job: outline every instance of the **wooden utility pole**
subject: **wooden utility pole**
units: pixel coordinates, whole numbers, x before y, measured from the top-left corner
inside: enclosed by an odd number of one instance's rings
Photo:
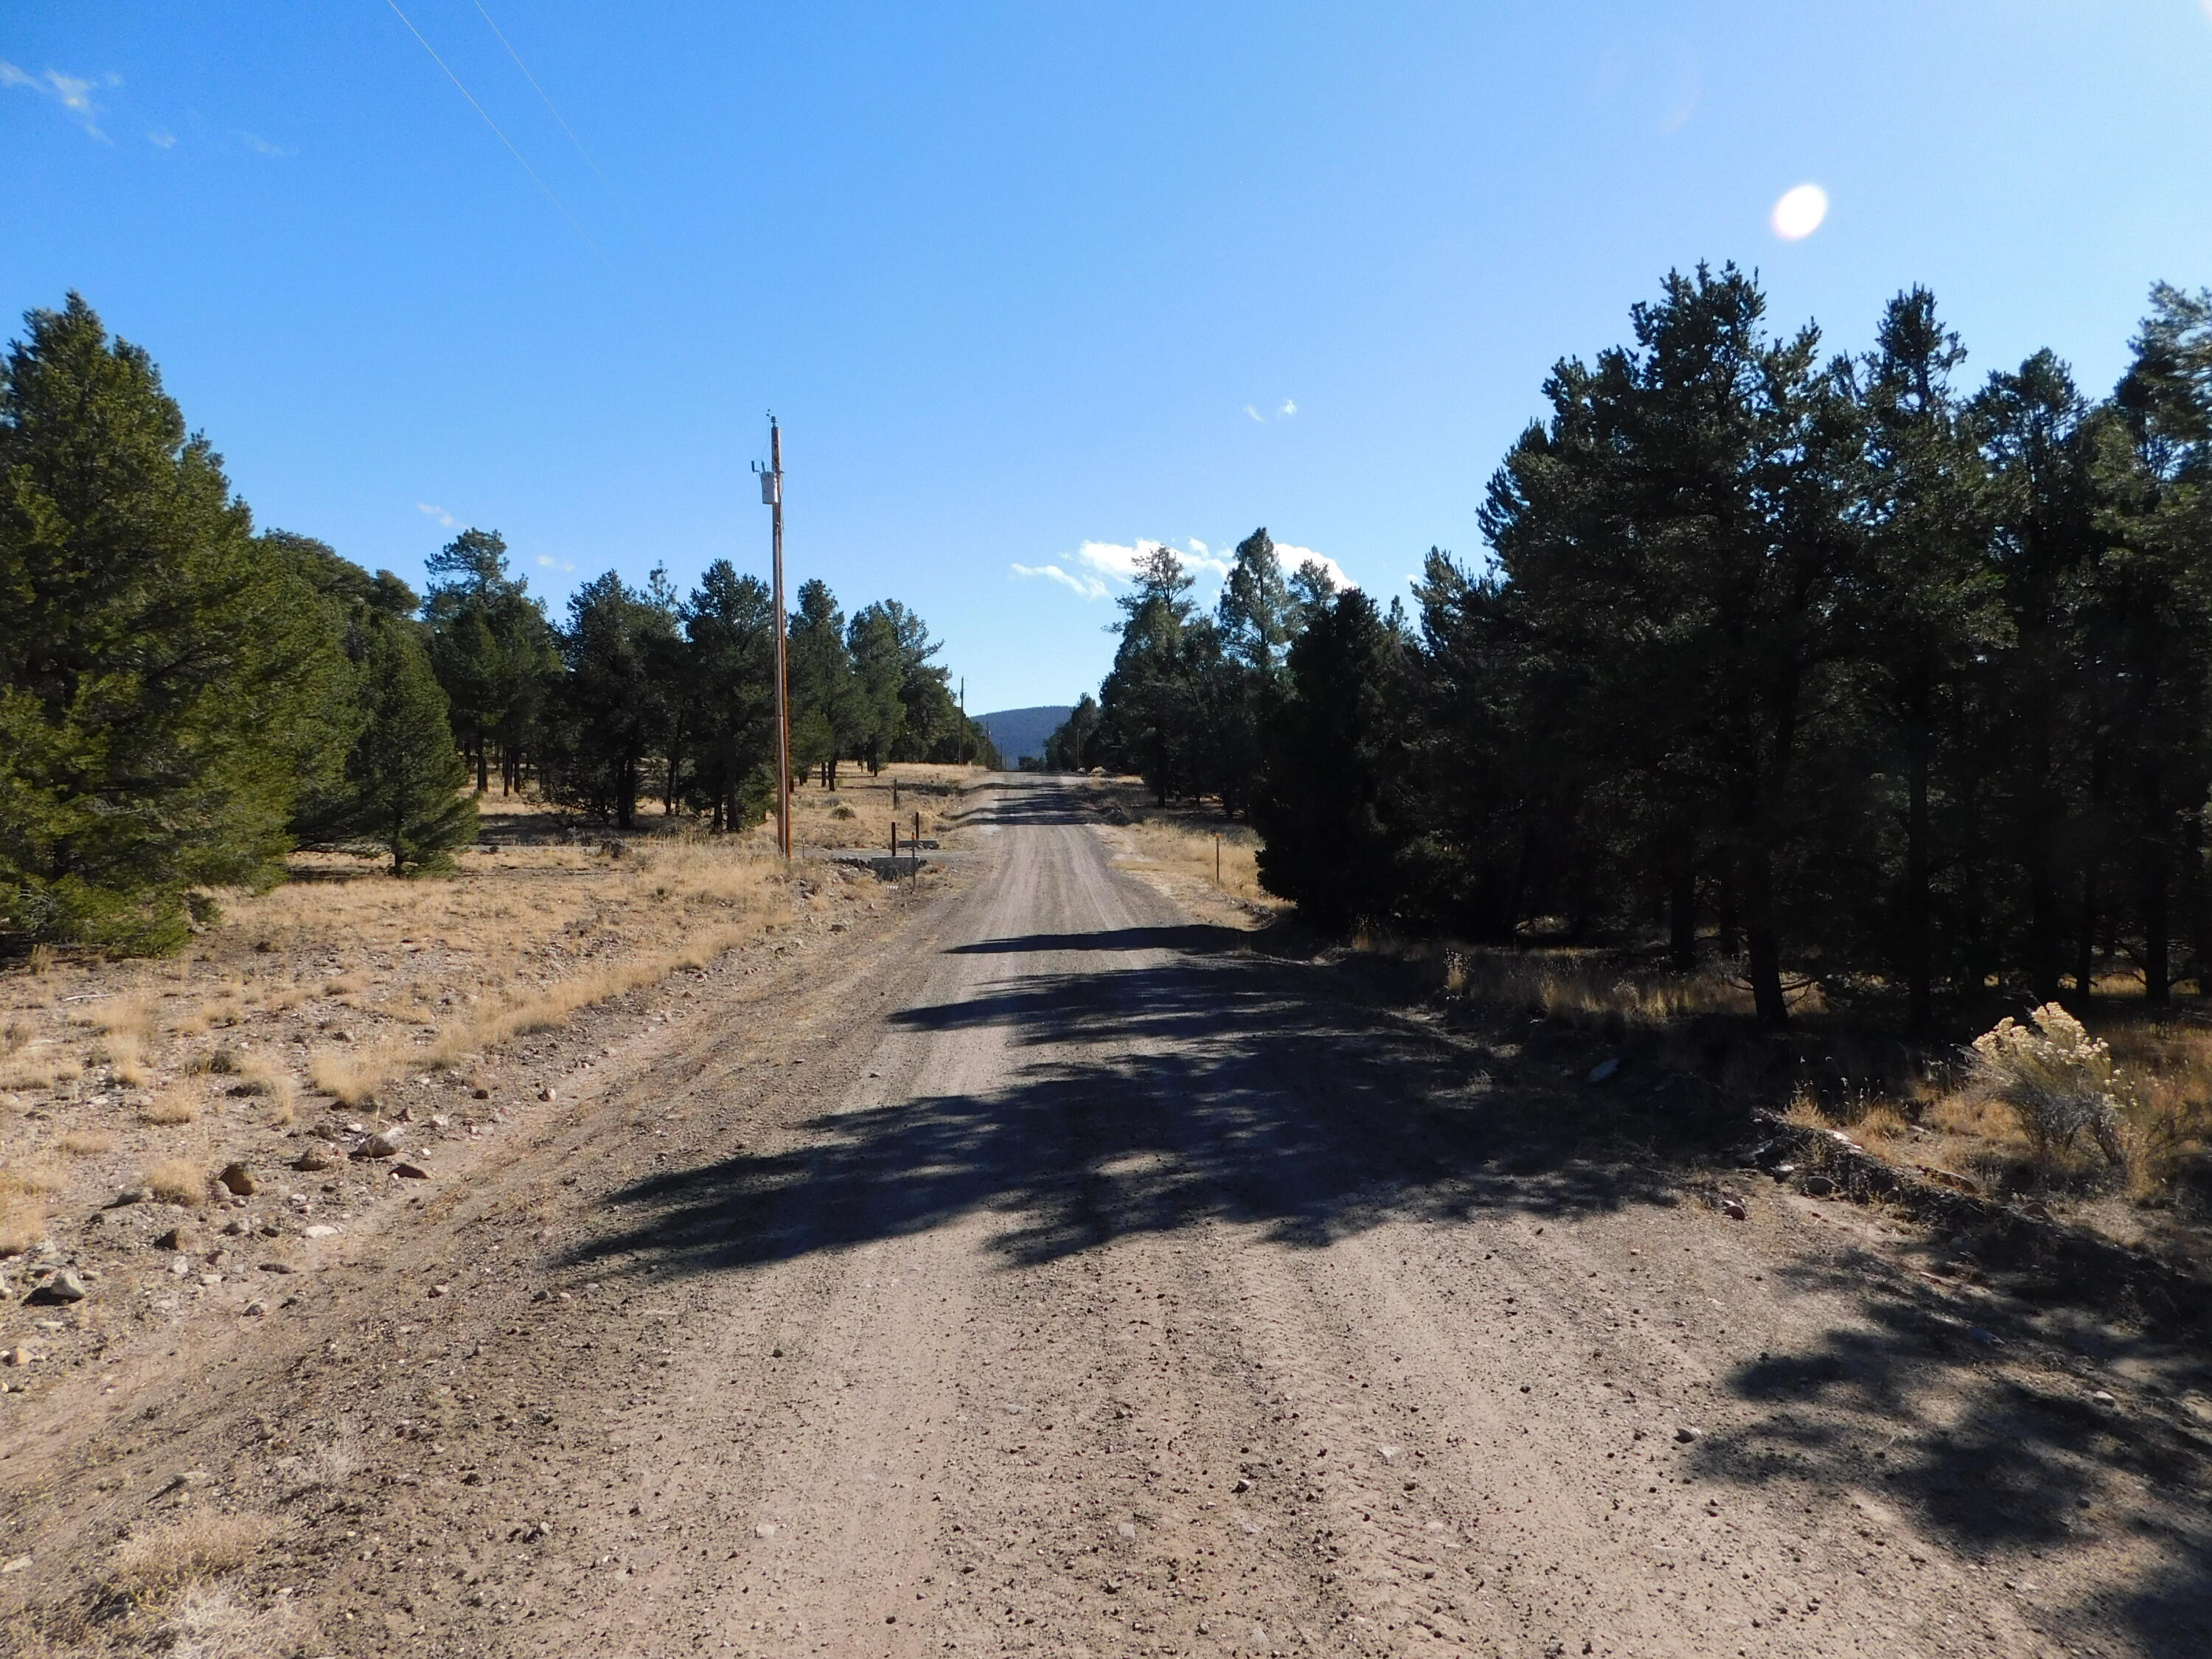
[[[777,729],[777,786],[779,848],[787,863],[792,857],[790,779],[790,733],[787,641],[787,629],[783,581],[783,529],[780,427],[771,413],[771,458],[765,471],[755,465],[761,478],[763,501],[772,507],[773,589],[775,625],[775,715]]]

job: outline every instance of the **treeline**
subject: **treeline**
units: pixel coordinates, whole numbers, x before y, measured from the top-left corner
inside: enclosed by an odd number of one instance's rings
[[[686,597],[658,569],[640,589],[611,572],[581,586],[556,624],[507,568],[504,541],[496,532],[469,529],[430,558],[422,616],[430,659],[450,702],[454,734],[482,791],[495,775],[504,793],[534,780],[546,797],[631,828],[640,798],[700,812],[717,831],[756,824],[773,803],[775,605],[767,584],[716,560]],[[987,736],[956,707],[925,623],[896,599],[867,605],[848,622],[824,582],[801,584],[787,631],[793,775],[835,787],[840,763],[998,761]]]
[[[1261,830],[1262,879],[1325,927],[1365,920],[1477,939],[1649,939],[1686,968],[1709,949],[1741,960],[1763,1020],[1785,1024],[1793,982],[1882,1004],[1924,1029],[1947,1005],[2002,994],[2087,997],[2103,976],[2130,974],[2159,1002],[2182,980],[2212,985],[2212,891],[2205,844],[2212,726],[2212,297],[2159,287],[2116,391],[2089,398],[2051,352],[1962,387],[1963,349],[1923,289],[1892,301],[1866,354],[1825,356],[1815,329],[1772,332],[1753,279],[1729,267],[1675,276],[1632,314],[1632,343],[1553,371],[1547,419],[1528,428],[1492,479],[1480,522],[1492,556],[1472,569],[1433,550],[1415,592],[1417,611],[1284,581],[1263,532],[1244,544],[1214,616],[1199,615],[1171,555],[1156,555],[1124,605],[1121,645],[1102,694],[1057,734],[1055,759],[1140,770],[1163,794],[1216,795]]]
[[[380,853],[399,873],[438,871],[477,833],[471,785],[524,786],[629,825],[641,794],[732,830],[757,823],[774,791],[774,605],[765,585],[717,561],[684,597],[659,572],[639,591],[611,573],[579,590],[557,624],[513,574],[496,533],[466,531],[432,560],[424,598],[386,570],[372,574],[310,537],[256,530],[205,437],[191,433],[143,349],[109,337],[97,316],[74,294],[62,312],[33,311],[0,367],[0,951],[54,939],[131,951],[173,950],[212,909],[211,890],[272,884],[299,845]],[[792,623],[796,764],[835,769],[836,758],[991,758],[987,740],[955,708],[922,623],[894,601],[868,607],[846,624],[827,588],[809,583]]]

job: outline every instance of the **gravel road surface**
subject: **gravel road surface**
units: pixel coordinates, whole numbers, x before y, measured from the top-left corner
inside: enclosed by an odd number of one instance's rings
[[[323,1265],[295,1308],[133,1377],[108,1407],[19,1436],[3,1478],[63,1547],[90,1551],[189,1468],[280,1517],[281,1540],[250,1577],[254,1606],[284,1608],[297,1654],[614,1655],[2203,1655],[2209,1620],[2201,1431],[2172,1382],[2185,1361],[2135,1332],[1925,1273],[1934,1244],[1909,1228],[1759,1182],[1739,1222],[1628,1146],[1535,1141],[1421,1085],[1453,1062],[1419,1023],[1329,994],[1323,967],[1261,957],[1110,862],[1106,839],[1050,782],[1014,781],[975,814],[974,866],[873,937],[848,933],[776,982],[720,981],[535,1139]]]

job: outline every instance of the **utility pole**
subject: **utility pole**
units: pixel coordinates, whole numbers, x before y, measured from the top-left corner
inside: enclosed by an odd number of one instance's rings
[[[773,591],[775,625],[775,715],[777,729],[777,784],[779,849],[787,863],[792,857],[792,836],[789,766],[790,750],[787,639],[787,631],[783,580],[783,529],[780,426],[771,412],[771,458],[765,470],[757,462],[753,468],[760,478],[763,502],[772,507]]]
[[[964,767],[968,763],[969,730],[965,711],[964,676],[960,680],[959,696],[959,708],[962,718],[961,736],[961,763]]]

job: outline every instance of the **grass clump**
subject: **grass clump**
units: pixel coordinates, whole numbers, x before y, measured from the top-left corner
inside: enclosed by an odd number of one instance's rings
[[[160,1161],[144,1170],[143,1183],[160,1201],[187,1207],[198,1207],[205,1199],[208,1177],[198,1166],[185,1159],[174,1158]]]

